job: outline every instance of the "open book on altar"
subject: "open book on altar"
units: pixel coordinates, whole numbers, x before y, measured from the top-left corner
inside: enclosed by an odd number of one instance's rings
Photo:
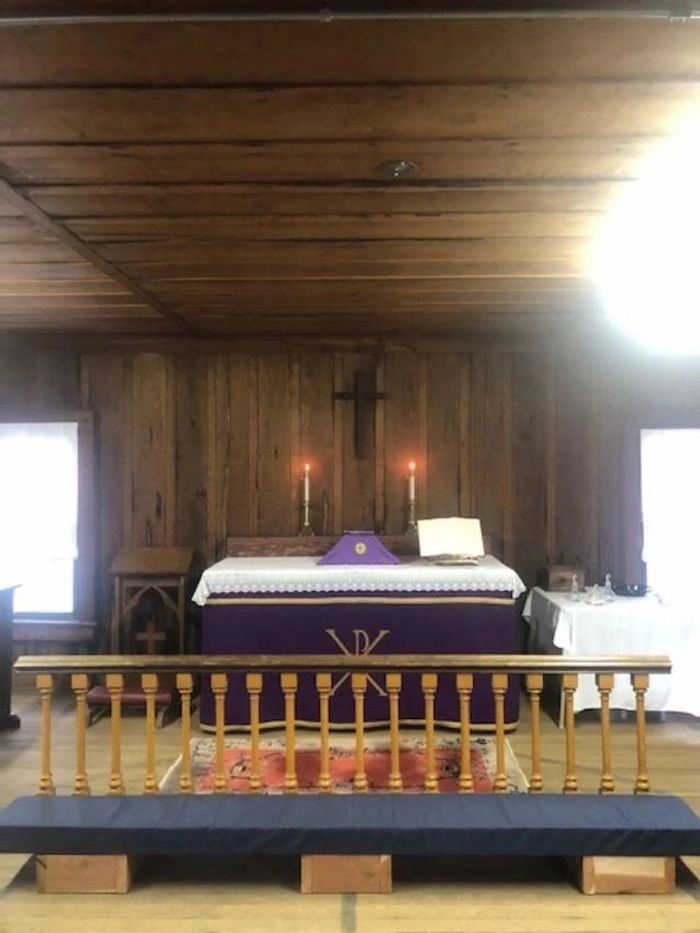
[[[422,520],[417,522],[420,555],[434,560],[438,563],[446,563],[477,564],[477,558],[484,555],[484,547],[480,519],[452,517],[440,519]]]

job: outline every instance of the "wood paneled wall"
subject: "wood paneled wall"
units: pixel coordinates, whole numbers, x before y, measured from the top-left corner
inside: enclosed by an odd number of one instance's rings
[[[90,408],[96,415],[100,592],[104,609],[109,591],[106,569],[120,545],[194,544],[199,568],[220,556],[226,534],[294,534],[298,527],[301,464],[312,462],[312,520],[318,533],[373,527],[392,533],[405,529],[405,472],[409,458],[417,460],[418,516],[477,515],[504,557],[531,584],[540,565],[548,560],[578,560],[594,580],[609,570],[618,580],[628,575],[630,483],[635,481],[625,457],[625,438],[638,424],[700,418],[700,364],[654,360],[594,341],[528,349],[429,351],[378,346],[372,352],[307,350],[245,352],[180,349],[152,350],[0,348],[0,406],[30,411],[45,407]],[[362,366],[376,368],[378,387],[388,396],[375,407],[374,443],[366,460],[356,459],[353,444],[354,404],[332,399],[334,391],[352,389],[354,371]]]

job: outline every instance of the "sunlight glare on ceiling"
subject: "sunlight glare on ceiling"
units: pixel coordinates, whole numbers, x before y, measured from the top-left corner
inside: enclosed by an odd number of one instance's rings
[[[600,293],[605,310],[621,330],[637,343],[656,352],[671,355],[700,354],[700,120],[700,116],[656,150],[637,182],[631,184],[607,217],[594,248],[592,277]]]

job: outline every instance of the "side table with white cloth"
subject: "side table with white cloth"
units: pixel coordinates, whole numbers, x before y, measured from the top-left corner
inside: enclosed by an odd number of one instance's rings
[[[665,606],[652,594],[641,597],[616,597],[615,601],[596,606],[586,602],[584,593],[580,602],[572,601],[568,593],[550,592],[535,587],[528,596],[523,612],[529,627],[528,652],[536,654],[561,654],[570,656],[669,655],[673,669],[671,675],[651,675],[649,689],[644,699],[647,711],[674,711],[700,716],[700,689],[696,661],[700,650],[700,614],[687,608]],[[600,699],[593,675],[581,675],[574,699],[574,711],[600,708]],[[610,707],[623,710],[635,710],[635,697],[627,676],[617,675],[610,699]]]

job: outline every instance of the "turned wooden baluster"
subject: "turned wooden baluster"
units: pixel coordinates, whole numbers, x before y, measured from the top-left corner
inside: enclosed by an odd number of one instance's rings
[[[124,676],[120,674],[106,674],[106,685],[110,698],[111,728],[111,752],[110,775],[108,787],[108,793],[118,795],[125,794],[125,787],[121,767],[121,735],[122,707],[121,703],[124,685]]]
[[[249,695],[251,740],[251,762],[249,786],[250,790],[254,792],[260,790],[262,786],[259,751],[260,739],[260,697],[262,690],[262,673],[247,673],[246,678],[246,688]]]
[[[400,766],[400,737],[399,714],[399,700],[402,681],[402,675],[398,673],[387,673],[385,680],[385,685],[389,698],[390,738],[390,771],[388,781],[389,790],[398,791],[403,791],[403,784]]]
[[[296,721],[296,694],[298,682],[298,677],[296,673],[282,673],[280,680],[285,703],[285,765],[284,792],[295,792],[299,789],[296,769],[295,729]]]
[[[492,674],[491,679],[493,695],[494,695],[496,734],[496,774],[493,787],[494,793],[506,793],[508,789],[505,760],[505,696],[508,686],[508,674]]]
[[[460,764],[459,791],[465,793],[473,793],[473,777],[471,763],[470,724],[470,703],[473,686],[473,674],[462,673],[456,675],[456,685],[459,698],[460,720]]]
[[[76,772],[74,784],[74,795],[86,796],[90,794],[90,790],[86,770],[86,746],[87,706],[86,701],[89,684],[87,674],[72,674],[71,679],[71,685],[76,698]]]
[[[353,782],[353,790],[361,792],[366,792],[368,788],[368,782],[364,766],[364,700],[366,691],[367,677],[366,673],[352,673],[351,678],[355,709],[355,774]]]
[[[225,793],[227,789],[227,783],[225,767],[225,700],[228,684],[228,675],[224,673],[211,674],[210,683],[215,702],[215,760],[214,793]]]
[[[531,774],[528,789],[530,793],[540,793],[543,789],[543,782],[541,772],[541,744],[540,721],[540,701],[544,683],[542,674],[527,674],[526,679],[526,689],[530,699],[531,715],[531,755],[532,759]]]
[[[141,685],[145,696],[146,714],[146,771],[143,790],[145,794],[154,794],[158,792],[158,788],[155,771],[156,711],[156,696],[158,685],[157,675],[153,673],[143,673],[141,677]]]
[[[38,788],[38,795],[55,795],[55,789],[51,769],[51,700],[53,688],[53,676],[49,674],[39,674],[36,678],[36,686],[41,700],[41,770]]]
[[[438,782],[435,759],[435,696],[437,688],[437,674],[431,673],[421,675],[421,685],[424,697],[425,711],[426,751],[426,774],[424,782],[424,788],[426,792],[435,793],[438,789]]]
[[[323,791],[330,791],[332,786],[330,771],[329,710],[329,705],[332,682],[331,673],[316,673],[316,685],[319,696],[320,748],[320,766],[318,784],[319,789]]]
[[[573,701],[578,682],[578,675],[574,673],[567,673],[562,676],[562,687],[564,695],[564,704],[566,739],[566,773],[563,788],[563,793],[573,793],[578,791],[578,784],[575,763],[575,742]]]
[[[651,790],[647,772],[646,735],[645,704],[645,694],[649,686],[649,673],[641,673],[632,675],[631,679],[636,699],[636,722],[637,744],[637,774],[633,793],[647,793]]]
[[[178,673],[176,677],[176,685],[180,695],[181,705],[181,763],[179,783],[179,789],[181,793],[191,793],[193,789],[191,758],[191,700],[193,689],[193,676],[188,673]]]
[[[614,674],[596,674],[596,684],[599,692],[601,705],[600,714],[602,750],[602,772],[599,787],[599,793],[609,793],[614,791],[614,778],[612,773],[611,752],[610,694],[614,685]]]

